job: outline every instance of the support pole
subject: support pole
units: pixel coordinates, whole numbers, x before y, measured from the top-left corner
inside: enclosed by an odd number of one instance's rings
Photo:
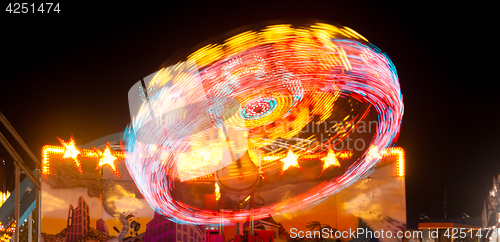
[[[253,215],[254,199],[254,193],[252,192],[250,200],[250,206],[249,204],[250,208],[250,234],[248,235],[254,235],[254,222]]]
[[[14,209],[15,225],[14,242],[19,242],[19,232],[22,222],[23,221],[19,221],[20,219],[20,213],[19,209],[20,199],[20,168],[16,160],[15,163],[15,200]]]
[[[219,202],[220,201],[216,200],[216,211],[220,212],[219,213],[219,217],[222,218],[222,208],[221,210]],[[221,220],[219,223],[219,235],[223,235],[223,224]]]
[[[240,229],[240,224],[242,223],[238,222],[236,224],[236,235],[241,235],[242,233],[242,231]],[[236,211],[234,212],[238,212],[240,211],[240,207],[241,205],[239,197],[237,197],[236,200],[236,206],[237,204]]]
[[[28,218],[28,242],[32,242],[32,214],[31,212]]]
[[[41,236],[41,211],[42,205],[41,207],[42,201],[42,194],[41,189],[34,188],[36,189],[36,208],[37,212],[36,217],[37,215],[36,222],[36,227],[37,241],[40,242],[42,241]],[[40,184],[41,182],[41,169],[37,169],[37,174],[40,180]]]
[[[41,241],[41,173],[40,162],[20,136],[9,122],[2,112],[0,112],[0,121],[9,132],[12,136],[20,145],[28,155],[33,161],[37,169],[37,173],[38,177],[36,177],[14,149],[10,144],[2,133],[0,133],[0,144],[3,145],[14,160],[16,170],[15,173],[15,180],[16,178],[15,187],[16,190],[15,195],[15,215],[16,226],[14,240],[15,242],[19,242],[19,229],[23,221],[18,221],[20,216],[19,214],[20,192],[20,170],[22,170],[35,186],[36,192],[36,202],[37,214],[36,218],[37,224],[37,234],[38,240],[36,241]],[[31,222],[30,227],[31,229]]]
[[[221,219],[220,223],[219,224],[219,233],[220,235],[224,235],[224,225],[222,221],[222,217],[223,217],[222,213],[222,209],[218,208],[220,209],[219,211],[219,215]]]

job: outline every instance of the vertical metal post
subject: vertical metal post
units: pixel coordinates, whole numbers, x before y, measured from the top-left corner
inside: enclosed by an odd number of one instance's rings
[[[14,236],[14,242],[19,242],[19,232],[22,222],[21,220],[20,222],[20,213],[19,209],[20,199],[20,168],[18,164],[16,163],[19,161],[15,161],[15,197],[14,212],[15,222],[16,224]]]
[[[224,225],[222,221],[222,209],[219,208],[219,215],[221,219],[220,223],[219,224],[219,233],[220,235],[224,235]]]
[[[237,222],[236,225],[236,235],[238,235],[242,234],[242,231],[240,229],[240,222]],[[238,212],[240,211],[240,207],[241,205],[239,197],[237,197],[236,200],[236,206],[237,204],[236,211],[234,212]]]
[[[219,209],[219,215],[221,219],[221,221],[219,225],[219,233],[220,235],[224,235],[224,223],[222,221],[223,216],[223,212],[225,212],[225,209]]]
[[[253,217],[250,222],[250,235],[254,235],[254,224]]]
[[[222,218],[222,212],[220,206],[220,201],[216,199],[216,211],[220,212],[219,213],[219,217]],[[219,235],[223,235],[223,223],[221,222],[219,222]],[[217,197],[217,193],[215,196]],[[208,236],[210,236],[209,234]],[[216,184],[217,186],[217,183]]]
[[[250,208],[250,234],[248,235],[253,235],[254,233],[254,222],[253,215],[254,199],[254,193],[252,193],[251,195],[250,202],[250,206],[249,204]]]
[[[32,242],[32,214],[31,212],[28,218],[28,242]]]
[[[40,242],[42,241],[41,236],[41,219],[42,197],[42,193],[41,189],[36,189],[35,187],[36,191],[36,202],[37,216],[36,221],[37,241]],[[39,176],[40,183],[41,185],[41,169],[38,169],[37,172],[38,178]]]

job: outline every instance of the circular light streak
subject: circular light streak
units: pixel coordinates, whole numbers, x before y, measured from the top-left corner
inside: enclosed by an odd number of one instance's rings
[[[129,172],[147,201],[159,213],[168,215],[177,220],[194,223],[222,223],[244,221],[251,216],[256,219],[293,211],[319,201],[339,191],[369,172],[382,155],[382,149],[391,146],[397,138],[403,114],[403,102],[396,71],[390,59],[376,47],[350,28],[319,23],[306,27],[293,27],[289,25],[272,25],[258,31],[248,31],[227,39],[224,43],[205,46],[189,56],[187,61],[173,67],[160,70],[145,89],[158,91],[144,102],[125,133],[127,143],[126,162]],[[261,175],[266,182],[275,181],[276,186],[282,185],[287,173],[308,172],[305,159],[320,162],[317,175],[327,180],[303,193],[247,211],[222,212],[193,205],[179,199],[184,196],[202,197],[188,186],[211,187],[219,202],[226,186],[243,187],[246,193],[233,192],[231,199],[241,202],[256,186],[255,177]],[[360,103],[366,103],[376,112],[378,119],[377,129],[368,148],[338,176],[328,176],[328,170],[345,167],[338,159],[343,157],[332,150],[335,138],[344,139],[368,113],[369,109],[360,115],[348,115],[344,120],[350,121],[346,127],[328,126],[328,132],[335,134],[309,148],[303,148],[302,143],[312,141],[314,134],[284,148],[269,148],[281,143],[287,143],[303,133],[309,124],[326,122],[333,119],[338,98],[350,98]],[[258,152],[265,148],[273,150],[261,156],[262,167],[257,168]],[[320,158],[314,152],[324,152]],[[239,180],[248,181],[238,185]],[[233,173],[224,169],[239,171]]]
[[[248,120],[261,118],[270,113],[276,108],[276,99],[272,98],[263,98],[261,99],[253,100],[248,103],[244,105],[240,112],[241,117]]]

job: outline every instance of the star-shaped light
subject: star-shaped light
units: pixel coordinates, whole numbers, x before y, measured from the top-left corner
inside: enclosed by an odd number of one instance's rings
[[[341,165],[338,159],[336,154],[332,148],[329,148],[326,156],[320,159],[323,161],[323,165],[321,174],[320,176],[331,166],[337,167],[341,167]]]
[[[57,138],[64,147],[64,153],[61,159],[62,160],[70,158],[74,161],[76,166],[80,173],[81,175],[82,173],[81,164],[79,160],[78,161],[78,156],[80,152],[77,147],[76,148],[75,141],[73,136],[72,134],[68,142],[66,142],[62,139],[58,137]]]
[[[99,156],[99,162],[96,168],[96,170],[103,167],[105,165],[109,165],[109,166],[118,178],[120,178],[119,170],[116,167],[116,163],[114,162],[120,159],[111,153],[111,150],[109,142],[109,140],[102,151],[97,148],[92,146],[94,150]]]
[[[281,159],[282,163],[283,161],[283,166],[279,176],[280,178],[289,167],[295,167],[301,170],[303,170],[302,169],[297,160],[298,158],[298,156],[297,155],[293,153],[293,152],[290,147],[288,150],[287,156],[286,157]]]

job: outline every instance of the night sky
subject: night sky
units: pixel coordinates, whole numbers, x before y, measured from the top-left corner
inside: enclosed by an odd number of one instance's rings
[[[498,50],[493,5],[484,4],[466,5],[455,3],[451,5],[400,1],[402,3],[313,1],[254,2],[248,3],[207,1],[200,3],[187,1],[162,4],[122,3],[118,5],[81,3],[60,4],[61,13],[10,14],[4,11],[8,4],[2,4],[0,36],[2,67],[0,82],[0,109],[37,156],[44,144],[59,144],[56,135],[66,140],[73,134],[78,146],[101,137],[124,130],[130,121],[127,96],[132,85],[144,77],[156,71],[166,61],[188,53],[206,40],[253,23],[274,20],[317,20],[344,25],[356,30],[388,55],[397,69],[402,90],[405,112],[399,139],[396,144],[406,150],[406,184],[408,219],[416,219],[420,212],[432,218],[444,217],[443,199],[447,188],[448,217],[460,217],[463,211],[473,217],[480,216],[484,200],[492,186],[493,176],[500,174],[500,127],[498,123],[500,102],[497,95],[496,57]],[[0,148],[0,156],[6,157],[6,151]]]

